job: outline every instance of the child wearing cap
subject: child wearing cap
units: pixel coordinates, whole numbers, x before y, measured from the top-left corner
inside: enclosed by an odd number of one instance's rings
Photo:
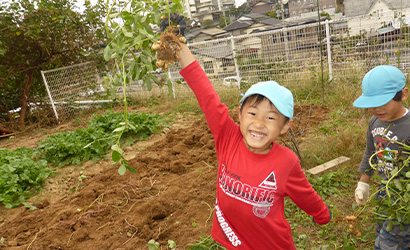
[[[396,67],[387,65],[382,65],[374,68],[365,75],[362,81],[362,95],[352,104],[356,107],[361,108],[367,108],[373,115],[369,122],[367,133],[367,145],[365,151],[359,170],[361,176],[355,191],[355,200],[358,205],[364,205],[369,197],[369,182],[374,172],[369,163],[369,158],[376,152],[382,150],[398,150],[402,147],[393,141],[397,141],[410,146],[410,115],[408,109],[404,107],[403,102],[406,101],[409,95],[409,91],[405,84],[405,78],[402,72]],[[395,225],[389,232],[387,229],[387,221],[382,220],[377,223],[376,229],[377,237],[375,241],[375,249],[391,250],[402,249],[408,249],[410,245],[410,226],[405,224],[402,231],[399,225]],[[397,166],[389,158],[395,156],[391,155],[387,156],[381,154],[377,155],[378,175],[386,181]],[[379,191],[378,196],[379,197],[384,195],[383,191]],[[379,190],[384,190],[382,185]]]
[[[248,90],[240,101],[239,116],[239,126],[229,117],[226,105],[222,104],[210,81],[185,44],[179,53],[180,63],[183,68],[180,72],[196,96],[199,104],[206,117],[208,125],[214,137],[218,161],[217,192],[211,237],[226,248],[231,249],[277,250],[284,249],[296,249],[292,237],[291,227],[284,217],[284,197],[290,197],[297,206],[313,217],[313,221],[321,225],[328,223],[332,217],[330,211],[308,181],[301,167],[297,156],[289,149],[274,142],[280,135],[286,133],[292,124],[293,112],[293,96],[289,90],[273,81],[261,82],[254,85]]]

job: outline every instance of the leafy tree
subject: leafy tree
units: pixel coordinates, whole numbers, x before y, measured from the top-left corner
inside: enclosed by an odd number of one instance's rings
[[[101,0],[94,7],[89,1],[85,1],[86,10],[82,13],[76,10],[76,0],[12,0],[7,3],[0,3],[0,90],[0,125],[0,132],[9,132],[13,129],[9,110],[20,107],[20,115],[17,125],[14,129],[24,127],[29,103],[38,103],[45,95],[45,90],[40,71],[65,66],[100,57],[102,53],[98,54],[101,45],[104,41],[104,21],[102,17],[106,9]]]

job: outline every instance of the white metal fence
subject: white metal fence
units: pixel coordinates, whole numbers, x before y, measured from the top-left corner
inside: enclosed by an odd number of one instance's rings
[[[58,121],[63,121],[75,117],[79,111],[85,108],[93,108],[97,107],[103,103],[111,102],[111,100],[104,100],[103,97],[105,93],[104,89],[100,80],[95,62],[88,62],[41,72],[43,78],[53,111]]]
[[[365,73],[376,65],[389,64],[400,68],[408,76],[410,63],[409,32],[406,18],[398,19],[394,17],[403,15],[396,10],[381,16],[373,15],[351,18],[346,18],[318,23],[296,26],[233,37],[189,44],[190,49],[214,85],[222,87],[232,85],[237,86],[239,82],[250,84],[267,80],[275,80],[293,90],[304,82],[320,81],[324,79],[325,83],[336,84],[341,80],[350,82],[360,87],[360,83]],[[48,71],[43,74],[45,83],[49,86],[50,99],[54,105],[64,110],[67,105],[77,105],[85,101],[95,103],[95,96],[85,94],[99,85],[94,68],[82,65]],[[143,87],[130,84],[130,89],[135,96],[148,96],[152,93],[167,93],[167,88],[155,88],[153,92],[149,92]],[[173,81],[181,80],[179,64],[174,64],[168,73]],[[174,85],[174,91],[177,98],[191,92],[185,85]]]

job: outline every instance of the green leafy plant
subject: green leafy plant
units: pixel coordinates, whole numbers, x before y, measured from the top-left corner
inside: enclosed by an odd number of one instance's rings
[[[153,239],[152,239],[150,240],[149,240],[148,244],[147,242],[148,248],[150,250],[155,250],[159,249],[160,245],[160,244]]]
[[[343,189],[347,189],[349,187],[349,183],[345,182],[341,182],[337,180],[346,178],[346,174],[349,178],[353,178],[353,174],[351,173],[347,173],[340,171],[336,171],[334,172],[330,172],[315,178],[308,177],[309,182],[311,183],[314,188],[323,199],[325,199],[330,196],[336,197],[342,195],[342,191]]]
[[[151,239],[148,243],[148,248],[149,250],[153,250],[162,249],[162,248],[159,243],[154,240],[155,239]],[[172,240],[168,240],[168,249],[177,249],[177,247],[176,243]]]
[[[371,166],[375,171],[379,167],[379,163],[375,163],[374,159],[377,155],[382,154],[386,157],[386,161],[393,163],[397,167],[387,174],[388,179],[386,180],[379,178],[383,188],[374,193],[372,197],[376,196],[377,193],[382,192],[386,194],[373,200],[375,203],[375,213],[379,219],[388,220],[387,229],[389,232],[394,225],[399,225],[403,230],[403,224],[410,224],[410,217],[409,213],[410,209],[410,153],[410,146],[409,146],[397,141],[391,141],[397,144],[401,145],[402,149],[398,150],[380,150],[372,155],[369,160]]]
[[[53,165],[62,167],[69,164],[79,165],[86,161],[91,159],[95,162],[99,160],[108,152],[109,148],[110,140],[100,140],[100,138],[104,138],[108,136],[101,129],[87,128],[89,129],[82,128],[74,131],[69,131],[52,135],[45,140],[40,141],[38,148],[40,157]]]
[[[21,204],[25,205],[27,207],[34,208],[25,201],[29,197],[42,187],[43,183],[53,172],[47,165],[47,161],[43,160],[37,160],[33,158],[34,151],[35,150],[23,147],[15,150],[0,149],[0,202],[4,204],[6,208],[10,208],[15,207]]]
[[[116,91],[115,87],[122,87],[122,92],[124,107],[124,121],[113,130],[118,136],[111,147],[112,153],[112,161],[121,163],[118,172],[123,175],[126,170],[136,172],[129,165],[123,155],[123,151],[122,136],[129,130],[134,130],[135,128],[129,121],[127,106],[127,97],[126,92],[127,86],[130,82],[135,81],[151,90],[152,86],[152,82],[159,83],[158,78],[151,73],[156,69],[154,56],[156,52],[151,49],[152,44],[159,39],[160,34],[155,34],[151,27],[154,25],[160,26],[161,17],[176,12],[181,13],[183,9],[181,0],[172,0],[172,7],[168,1],[149,0],[145,1],[131,0],[126,2],[114,2],[109,7],[107,2],[107,14],[105,26],[107,35],[109,42],[104,51],[104,59],[107,61],[113,61],[111,73],[105,77],[106,82],[105,86],[114,98],[116,97]],[[173,92],[172,82],[168,79],[167,83],[170,94],[174,93]]]
[[[83,128],[73,131],[69,131],[52,135],[45,140],[40,141],[38,149],[41,158],[56,166],[64,166],[68,164],[74,164],[79,165],[83,162],[91,159],[96,162],[104,157],[110,150],[115,142],[123,144],[129,145],[138,140],[146,140],[153,133],[160,131],[167,125],[160,115],[139,112],[135,112],[127,114],[128,120],[128,127],[123,126],[125,113],[116,113],[109,109],[106,114],[100,115],[94,115],[92,120],[88,122],[89,128]],[[116,155],[113,152],[113,161],[117,162],[122,159],[124,160],[122,155]],[[121,174],[125,173],[125,169],[120,166]],[[114,151],[118,153],[118,149]],[[132,171],[134,169],[128,168]]]
[[[222,250],[226,249],[218,243],[210,236],[205,237],[203,234],[204,233],[201,233],[202,235],[199,241],[197,241],[197,243],[192,244],[188,244],[188,249],[193,250]]]

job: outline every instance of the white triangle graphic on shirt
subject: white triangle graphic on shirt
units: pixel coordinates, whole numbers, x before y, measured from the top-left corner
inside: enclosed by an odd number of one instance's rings
[[[269,175],[259,186],[259,187],[271,189],[277,189],[276,180],[276,178],[274,172],[272,171]]]

